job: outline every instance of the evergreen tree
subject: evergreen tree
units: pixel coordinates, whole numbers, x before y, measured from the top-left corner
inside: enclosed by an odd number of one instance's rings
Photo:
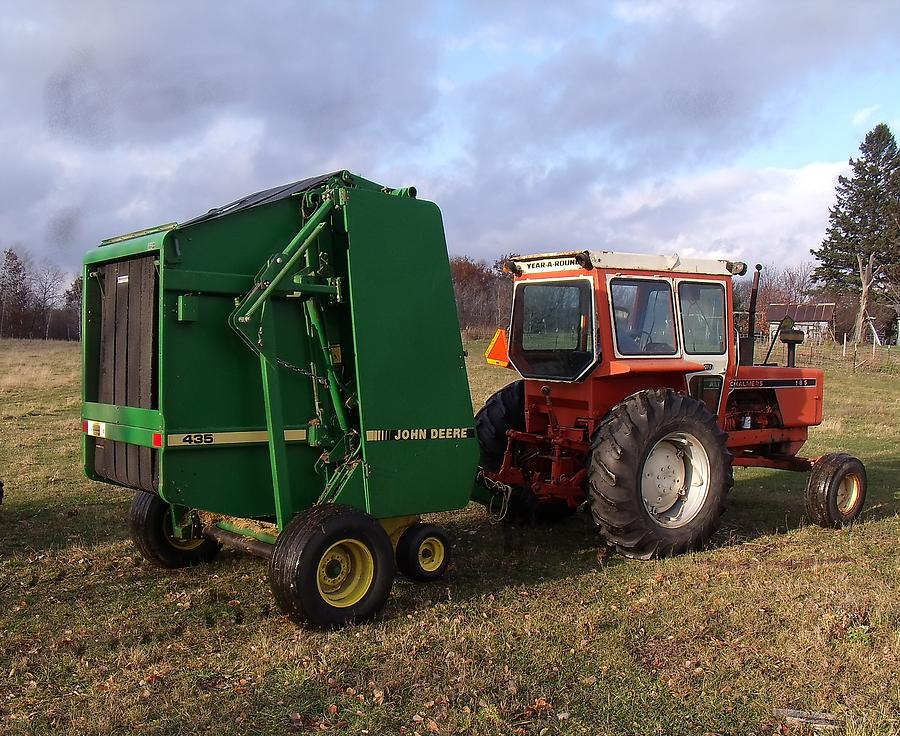
[[[873,287],[875,296],[894,290],[900,285],[900,155],[895,138],[887,125],[882,123],[869,132],[860,146],[861,157],[848,161],[853,170],[849,177],[841,175],[836,186],[836,203],[830,210],[826,235],[820,248],[810,251],[819,261],[812,278],[835,292],[859,291],[860,281],[857,254],[863,256],[865,261],[872,253],[878,270]]]
[[[3,253],[3,259],[0,265],[0,337],[25,337],[25,323],[30,303],[30,291],[28,265],[27,259],[22,257],[14,249],[10,248]]]

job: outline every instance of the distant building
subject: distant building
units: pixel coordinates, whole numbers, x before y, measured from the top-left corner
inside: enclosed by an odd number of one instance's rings
[[[808,342],[819,344],[828,339],[833,339],[833,324],[835,308],[835,303],[808,303],[804,304],[795,303],[791,304],[770,304],[767,309],[767,319],[770,337],[777,331],[780,323],[785,316],[793,318],[795,328],[803,331]]]

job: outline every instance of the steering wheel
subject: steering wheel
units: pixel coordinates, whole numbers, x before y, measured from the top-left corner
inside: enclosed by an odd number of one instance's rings
[[[636,342],[639,352],[644,352],[648,344],[652,342],[652,335],[649,331],[643,330],[632,330],[628,332],[630,338]]]

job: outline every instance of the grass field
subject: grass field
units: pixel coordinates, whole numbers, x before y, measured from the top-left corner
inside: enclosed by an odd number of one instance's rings
[[[78,346],[4,341],[0,344],[0,473],[8,494],[0,510],[0,734],[273,733],[328,731],[343,734],[701,734],[806,733],[772,718],[773,707],[829,712],[846,720],[848,734],[900,733],[900,382],[887,376],[828,374],[825,424],[813,432],[808,452],[815,454],[842,448],[860,456],[869,468],[869,499],[862,523],[849,530],[829,531],[808,525],[803,514],[804,475],[739,469],[722,530],[709,551],[645,564],[605,555],[585,513],[551,529],[494,524],[479,506],[435,518],[451,535],[455,563],[443,581],[427,586],[398,579],[382,621],[326,634],[293,626],[274,609],[263,560],[225,551],[213,565],[170,573],[145,565],[126,537],[127,493],[82,478],[79,454]],[[475,406],[513,374],[481,364],[479,344],[470,346],[470,375]]]

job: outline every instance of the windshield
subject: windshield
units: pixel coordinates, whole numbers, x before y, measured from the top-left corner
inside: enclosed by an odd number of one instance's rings
[[[667,281],[614,279],[611,282],[611,295],[615,326],[616,342],[620,355],[675,355],[677,351],[671,287]]]
[[[510,356],[514,365],[523,376],[533,378],[551,378],[561,380],[575,380],[594,362],[595,353],[594,346],[593,299],[590,281],[575,281],[529,283],[517,285],[514,296],[510,349]]]

